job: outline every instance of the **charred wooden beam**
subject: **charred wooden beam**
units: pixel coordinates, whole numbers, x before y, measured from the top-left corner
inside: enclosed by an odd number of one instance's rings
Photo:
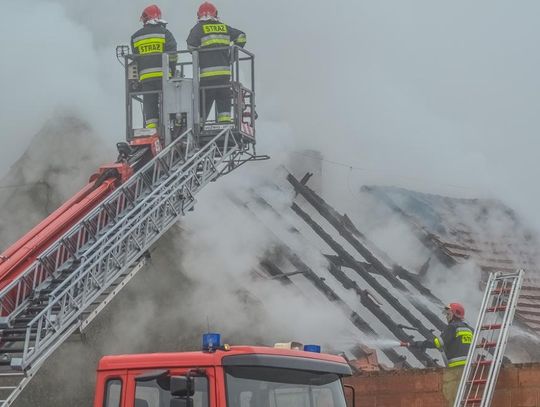
[[[438,305],[442,308],[444,305],[441,300],[437,297],[426,287],[421,283],[417,275],[409,271],[398,265],[394,265],[393,269],[396,274],[401,278],[407,281],[425,297],[429,299],[434,303]]]
[[[288,285],[292,284],[292,283],[288,275],[282,271],[280,267],[273,262],[268,259],[264,259],[259,263],[261,266],[272,278],[280,279],[282,283]]]
[[[325,254],[324,256],[330,261],[335,264],[339,266],[350,267],[349,262],[348,264],[347,259],[345,259],[338,255]],[[364,267],[370,272],[374,274],[379,274],[378,272],[371,264],[363,262],[356,261],[360,266]]]
[[[394,275],[363,245],[343,226],[339,215],[334,209],[330,210],[329,206],[326,202],[307,187],[301,184],[293,175],[289,174],[287,177],[288,180],[298,193],[308,202],[336,229],[345,240],[354,247],[365,260],[374,266],[387,280],[391,282],[393,286],[402,290],[407,290],[406,286]]]
[[[287,248],[286,251],[286,257],[298,270],[303,271],[303,275],[322,293],[332,302],[336,302],[339,306],[347,315],[349,319],[361,332],[374,338],[380,338],[380,336],[358,313],[348,306],[344,300],[330,287],[320,277],[293,252]],[[392,349],[380,349],[395,365],[405,366],[411,368],[410,364],[406,362],[404,357]]]
[[[299,183],[293,175],[289,174],[287,179],[299,194],[317,210],[340,234],[349,243],[385,278],[389,281],[392,286],[411,298],[411,302],[416,309],[420,312],[438,329],[443,330],[446,325],[439,316],[431,310],[423,302],[415,301],[407,287],[391,272],[360,242],[345,228],[341,225],[339,219],[328,208],[328,204],[307,187]],[[350,263],[351,267],[359,273],[370,285],[375,284],[379,287],[377,291],[386,291],[377,280],[370,276],[367,269],[358,265],[355,259],[340,245],[333,239],[296,204],[294,202],[292,209],[313,228],[315,232],[340,256]],[[394,299],[388,302],[395,304],[399,312],[411,323],[419,327],[423,327],[423,334],[429,338],[428,330],[425,326],[394,298],[387,293],[386,296]],[[421,284],[418,280],[417,284]],[[436,303],[440,303],[439,299]]]
[[[360,298],[361,303],[387,327],[389,331],[393,333],[401,342],[411,342],[413,338],[402,329],[389,315],[384,312],[367,291],[360,288],[356,282],[351,279],[338,267],[334,264],[330,262],[329,269],[330,273],[347,289],[352,289]],[[438,366],[435,360],[423,350],[419,349],[409,348],[409,349],[417,359],[427,367],[434,367]]]
[[[411,324],[416,327],[423,336],[430,339],[434,337],[433,333],[400,302],[397,298],[390,294],[386,288],[374,277],[367,270],[356,263],[350,254],[315,222],[309,215],[300,208],[297,204],[293,203],[292,207],[293,211],[305,221],[334,251],[348,260],[352,269],[356,271],[367,283],[371,287],[382,297]]]
[[[275,253],[274,256],[280,255],[288,259],[291,264],[299,271],[303,274],[305,278],[309,281],[331,301],[336,303],[344,312],[353,325],[364,334],[374,338],[380,338],[377,333],[360,315],[347,305],[343,299],[336,293],[310,268],[283,242],[278,249],[279,253]],[[282,276],[282,281],[290,284],[294,284],[289,278],[274,261],[267,257],[260,263],[263,268],[268,271],[271,276]],[[412,368],[412,366],[407,362],[405,357],[401,355],[392,349],[380,349],[396,367]],[[255,215],[247,205],[243,204],[232,196],[228,196],[231,200]],[[274,210],[262,197],[257,197],[258,202]]]

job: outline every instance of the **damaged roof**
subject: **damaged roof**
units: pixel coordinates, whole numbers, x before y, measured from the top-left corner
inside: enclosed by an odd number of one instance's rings
[[[359,344],[378,349],[383,363],[397,368],[419,366],[438,366],[445,365],[439,351],[415,349],[399,347],[400,341],[410,341],[433,337],[433,333],[442,330],[445,325],[440,311],[444,304],[411,272],[399,266],[380,250],[372,245],[347,216],[341,215],[306,185],[308,176],[300,181],[290,174],[287,177],[288,185],[274,185],[270,187],[282,191],[288,187],[297,193],[297,197],[290,207],[283,207],[281,202],[276,202],[259,191],[253,191],[254,199],[242,204],[264,224],[275,237],[276,247],[261,262],[261,270],[273,279],[278,279],[287,285],[299,288],[305,295],[321,301],[327,300],[340,309],[350,323],[349,328],[354,331],[347,345],[340,348],[359,360],[365,357],[366,351],[359,352]]]
[[[511,209],[499,201],[486,199],[461,199],[423,193],[392,187],[369,186],[362,188],[363,192],[371,195],[402,217],[411,227],[422,244],[432,252],[440,262],[449,268],[464,262],[473,262],[480,272],[482,281],[486,282],[490,271],[513,271],[524,268],[526,275],[516,314],[519,321],[535,332],[540,332],[540,279],[537,272],[537,263],[540,258],[538,238]]]
[[[407,269],[392,259],[383,247],[379,247],[364,234],[362,227],[330,205],[309,186],[310,174],[299,180],[289,173],[286,181],[265,186],[272,191],[253,190],[250,198],[244,202],[235,201],[263,224],[274,237],[275,245],[260,262],[260,274],[280,282],[317,302],[328,301],[330,306],[338,308],[347,320],[348,342],[334,350],[343,350],[348,357],[359,360],[358,365],[369,366],[381,362],[382,367],[400,368],[444,365],[443,355],[435,350],[421,350],[399,347],[399,341],[421,340],[431,338],[447,325],[442,319],[443,302],[425,285],[421,274]],[[481,255],[480,242],[500,249],[505,245],[483,236],[483,230],[498,226],[506,240],[513,236],[515,242],[525,241],[530,262],[534,256],[534,236],[521,227],[514,213],[496,201],[461,200],[413,193],[408,197],[406,190],[387,188],[371,187],[364,192],[375,195],[415,226],[419,238],[449,267]],[[485,253],[484,272],[493,270],[493,259],[502,258],[501,249]],[[527,297],[529,280],[524,288],[520,310],[524,310],[523,301],[536,301]],[[294,196],[293,202],[275,198],[275,192]],[[379,361],[375,362],[366,350],[370,348],[378,349]],[[525,358],[535,357],[536,353],[525,350]],[[499,223],[490,224],[490,216],[495,216]],[[415,237],[401,235],[401,240]],[[461,255],[455,255],[459,246]]]

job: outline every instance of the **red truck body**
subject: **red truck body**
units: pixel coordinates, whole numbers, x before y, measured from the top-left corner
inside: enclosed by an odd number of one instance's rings
[[[175,403],[166,384],[161,388],[157,388],[174,376],[190,376],[197,377],[201,385],[195,384],[195,392],[188,406],[197,407],[274,407],[283,406],[290,407],[306,407],[305,400],[313,400],[307,406],[318,407],[345,407],[341,377],[351,375],[350,367],[342,357],[326,354],[266,347],[234,346],[227,350],[220,349],[214,352],[193,352],[108,356],[101,359],[97,374],[97,384],[94,407],[155,407],[183,405]],[[158,377],[157,384],[152,384],[148,377]],[[284,397],[288,400],[286,404],[276,402]]]

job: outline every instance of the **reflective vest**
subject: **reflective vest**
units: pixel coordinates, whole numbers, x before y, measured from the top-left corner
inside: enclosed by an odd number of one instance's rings
[[[246,36],[244,32],[224,24],[217,20],[199,21],[192,29],[187,40],[188,49],[192,49],[201,48],[199,55],[200,78],[209,78],[213,77],[222,78],[229,78],[231,74],[230,57],[230,50],[204,51],[212,48],[227,47],[233,44],[243,47],[246,43]]]
[[[426,343],[427,347],[439,349],[445,353],[447,360],[447,367],[453,367],[462,366],[466,364],[468,352],[472,342],[473,336],[473,330],[469,325],[462,321],[451,321],[445,329],[441,333],[440,337],[435,337],[431,343]]]
[[[141,81],[163,77],[162,60],[162,52],[173,52],[177,50],[177,44],[171,32],[166,28],[165,23],[157,23],[155,24],[147,24],[135,33],[131,38],[132,53],[135,55],[140,55],[137,60],[139,79]],[[169,70],[174,72],[177,56],[170,56],[170,65]]]

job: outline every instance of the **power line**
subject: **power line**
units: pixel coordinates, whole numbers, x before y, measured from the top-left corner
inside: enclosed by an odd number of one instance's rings
[[[312,159],[321,161],[326,163],[345,168],[349,169],[349,176],[352,171],[360,171],[376,173],[385,173],[390,174],[396,178],[412,180],[416,181],[427,182],[457,189],[468,190],[472,190],[472,188],[459,185],[455,184],[443,183],[438,182],[432,179],[402,175],[383,170],[356,166],[347,163],[331,160],[301,152],[295,151],[294,154],[301,155]]]

